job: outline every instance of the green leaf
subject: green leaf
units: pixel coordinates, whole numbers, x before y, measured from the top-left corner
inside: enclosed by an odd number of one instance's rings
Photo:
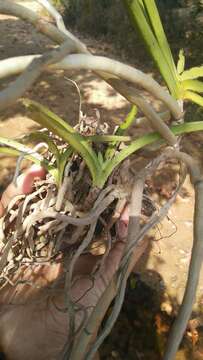
[[[10,148],[11,147],[6,147],[0,146],[0,153],[3,154],[11,156],[17,156],[17,157],[21,154],[18,150]]]
[[[175,98],[180,98],[181,95],[180,86],[175,65],[173,59],[159,16],[154,0],[143,0],[142,2],[138,0],[123,0],[124,3],[128,11],[133,23],[138,29],[141,34],[149,52],[162,75],[170,91]]]
[[[89,169],[93,179],[93,183],[95,184],[97,178],[100,171],[100,168],[96,154],[88,143],[87,139],[78,133],[68,124],[62,119],[53,113],[48,109],[44,106],[28,99],[24,99],[23,102],[28,109],[30,113],[30,117],[38,123],[45,127],[51,131],[56,135],[57,135],[67,142],[76,152],[80,154],[85,161]]]
[[[71,126],[65,121],[56,114],[51,111],[50,109],[43,105],[35,101],[25,98],[23,98],[22,101],[23,105],[30,111],[35,110],[46,116],[49,120],[49,121],[53,121],[52,122],[62,126],[63,127],[70,133],[76,133],[75,129]]]
[[[176,69],[170,47],[163,28],[162,24],[155,1],[153,0],[143,0],[145,6],[151,23],[152,28],[158,42],[166,61],[172,72],[176,78],[177,79]]]
[[[143,0],[138,0],[140,4],[140,5],[142,8],[143,12],[145,12],[145,9]],[[146,14],[145,13],[145,15],[146,15]]]
[[[191,91],[186,91],[184,94],[184,98],[190,100],[195,103],[201,106],[203,106],[203,97]]]
[[[49,165],[48,161],[39,154],[35,153],[33,153],[32,149],[29,148],[13,140],[0,137],[0,153],[5,155],[18,157],[22,155],[23,155],[25,159],[29,160],[38,165],[40,165],[45,168],[45,169],[51,173],[53,171],[54,167],[51,165]],[[1,146],[1,144],[4,144],[9,146]]]
[[[140,138],[135,140],[111,160],[107,160],[103,165],[104,165],[103,171],[100,175],[97,180],[97,185],[101,188],[103,187],[109,176],[115,168],[117,166],[126,158],[144,146],[149,145],[159,140],[164,141],[158,133],[150,133]],[[9,144],[9,147],[0,146],[0,153],[2,153],[11,156],[18,156],[22,154],[22,150],[27,153],[33,149],[31,149],[13,140],[7,139],[0,137],[0,142],[1,144],[5,143],[6,145]],[[171,131],[176,135],[180,135],[186,133],[203,130],[203,121],[197,122],[191,122],[171,127]],[[25,158],[30,160],[45,167],[54,177],[57,177],[57,169],[50,165],[48,163],[46,160],[41,161],[41,160],[35,157],[35,155],[25,154]],[[60,170],[60,174],[63,174],[64,169],[67,162],[72,153],[72,149],[68,148],[61,156],[60,162],[61,166]],[[10,147],[13,145],[14,149]],[[102,157],[102,154],[98,156]],[[38,154],[40,157],[42,156]]]
[[[137,115],[137,111],[138,111],[136,106],[134,105],[133,105],[130,111],[125,119],[120,125],[115,133],[115,135],[123,135],[127,129],[131,126],[134,120],[136,115]]]
[[[34,132],[29,134],[25,139],[28,141],[34,141],[43,142],[47,143],[48,147],[49,147],[49,151],[54,155],[55,155],[56,159],[58,159],[60,154],[58,149],[56,145],[52,139],[46,134],[39,131],[38,132]]]
[[[145,146],[154,143],[159,140],[160,141],[161,139],[161,144],[165,142],[157,132],[153,132],[133,141],[130,145],[125,148],[118,153],[111,161],[107,162],[104,170],[105,174],[105,176],[103,176],[104,185],[106,181],[112,172],[122,161],[126,159],[126,158]],[[203,130],[203,121],[198,121],[200,122],[194,122],[186,123],[179,125],[173,126],[169,129],[173,132],[174,135],[179,135]],[[101,185],[102,187],[102,182]]]
[[[59,162],[60,158],[60,154],[58,148],[48,135],[39,131],[38,132],[34,132],[25,137],[25,140],[30,141],[34,141],[43,142],[47,143],[50,152],[55,156],[56,162],[56,166],[57,168],[54,173],[54,175],[52,171],[52,177],[53,175],[55,179],[58,186],[59,184],[59,170],[58,170],[60,165]]]
[[[179,75],[182,73],[183,73],[185,66],[185,60],[184,51],[182,48],[179,52],[179,58],[177,66],[177,71]]]
[[[200,77],[203,77],[203,66],[198,66],[200,67],[194,67],[190,69],[183,72],[180,76],[181,81],[188,80],[196,79]]]
[[[183,89],[186,90],[191,90],[195,92],[202,93],[203,93],[203,82],[198,80],[184,80],[182,83]]]
[[[88,143],[85,137],[75,131],[75,129],[71,127],[68,123],[54,113],[52,112],[46,107],[40,104],[35,101],[32,101],[28,99],[23,99],[23,102],[30,112],[30,116],[31,115],[35,116],[35,121],[42,125],[47,124],[49,124],[49,126],[44,126],[46,127],[52,131],[53,133],[58,134],[59,129],[66,130],[67,137],[68,135],[69,137],[70,141],[74,143],[74,146],[78,146],[79,148],[81,143],[83,148],[83,145],[89,153],[93,158],[95,160],[97,159],[96,154],[95,154],[90,146],[88,146]],[[36,118],[37,114],[38,116],[40,115],[39,121],[38,122]]]
[[[104,143],[113,142],[117,143],[122,142],[128,142],[132,140],[132,138],[131,136],[115,135],[90,135],[92,136],[87,136],[86,139],[87,139],[91,142],[94,142],[99,143],[97,142]]]
[[[101,167],[102,168],[103,168],[104,162],[103,156],[100,150],[98,153],[98,161]]]
[[[124,134],[126,130],[130,127],[134,120],[137,113],[137,107],[134,105],[133,105],[130,111],[125,119],[120,125],[116,131],[114,136],[119,136]],[[105,159],[110,159],[114,156],[116,149],[116,141],[113,140],[111,144],[108,147],[105,154]]]
[[[44,161],[44,160],[43,156],[36,152],[32,149],[12,139],[4,138],[5,137],[0,137],[0,145],[2,144],[12,148],[18,151],[20,155],[24,154],[25,156],[32,155],[32,158],[39,162],[39,163]]]
[[[72,154],[73,153],[73,149],[70,147],[68,147],[62,154],[61,153],[59,158],[58,175],[58,179],[59,185],[61,185],[63,180],[64,171],[68,160]]]

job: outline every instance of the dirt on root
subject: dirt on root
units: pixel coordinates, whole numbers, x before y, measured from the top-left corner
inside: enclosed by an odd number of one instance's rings
[[[192,246],[193,226],[194,191],[187,176],[184,186],[170,211],[167,218],[154,230],[153,239],[148,250],[141,259],[129,281],[124,305],[121,314],[113,331],[101,349],[101,359],[153,359],[160,359],[169,328],[183,296]],[[107,122],[112,125],[120,123],[129,111],[130,106],[124,98],[116,93],[113,89],[92,73],[83,71],[73,72],[58,71],[54,74],[43,74],[26,96],[47,105],[54,111],[72,124],[76,124],[78,119],[79,100],[76,88],[66,79],[69,78],[77,82],[81,92],[82,104],[82,111],[89,116],[95,116],[95,111],[99,110],[102,121]],[[39,33],[29,24],[10,16],[0,15],[0,31],[3,35],[0,40],[0,59],[21,55],[41,53],[53,47],[53,43]],[[203,283],[203,272],[202,270],[193,316],[198,322],[198,339],[194,340],[193,330],[189,329],[184,339],[181,349],[177,355],[177,359],[203,359],[202,325]],[[24,110],[20,104],[16,105],[0,114],[0,136],[16,138],[34,129],[38,126],[27,117]],[[164,176],[157,175],[153,187],[155,191],[153,196],[157,201],[158,193],[164,199],[170,195],[174,180],[174,170],[172,165],[166,169]],[[199,133],[185,137],[182,143],[185,150],[192,154],[202,163],[203,134]],[[0,156],[0,190],[2,191],[12,178],[14,172],[15,160],[4,156]],[[117,56],[113,49],[103,43],[99,43],[92,39],[84,38],[85,43],[92,52],[116,58]],[[13,79],[1,80],[0,85],[2,89]],[[34,1],[23,1],[23,4],[33,9]],[[146,71],[148,64],[144,64],[140,69]],[[147,130],[142,128],[136,133],[140,134]],[[36,11],[42,11],[37,5]],[[139,54],[135,55],[139,58]]]

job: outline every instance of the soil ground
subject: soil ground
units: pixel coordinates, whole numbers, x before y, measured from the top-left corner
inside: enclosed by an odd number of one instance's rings
[[[128,287],[125,303],[121,315],[113,332],[102,348],[101,353],[102,359],[161,359],[161,353],[168,327],[183,296],[192,244],[194,193],[188,177],[184,187],[175,204],[170,210],[169,217],[164,220],[154,234],[156,241],[152,242],[149,251],[142,258],[136,269],[136,274],[131,277]],[[82,110],[89,116],[95,116],[95,108],[100,111],[101,119],[111,124],[117,124],[122,121],[130,108],[129,104],[106,84],[90,72],[67,72],[59,71],[54,74],[46,74],[42,76],[28,93],[27,96],[49,106],[55,112],[73,124],[77,122],[79,101],[76,89],[66,78],[70,78],[76,81],[81,91],[82,103]],[[53,43],[43,36],[36,32],[32,26],[13,17],[0,15],[0,59],[21,55],[40,53],[52,47]],[[0,115],[0,136],[5,136],[15,138],[35,128],[36,124],[27,117],[21,106],[17,104]],[[0,186],[2,190],[11,179],[14,171],[15,160],[1,156],[0,167]],[[92,52],[116,58],[117,56],[109,45],[87,38],[82,39]],[[201,160],[200,150],[202,150],[202,134],[189,136],[183,141],[185,149]],[[202,270],[194,311],[194,318],[199,320],[201,325],[201,310],[203,305],[203,272]],[[195,359],[192,343],[187,336],[186,343],[178,354],[176,359]],[[157,187],[167,192],[167,187],[171,186],[172,177],[166,174],[166,178],[158,179]],[[33,10],[40,11],[39,6],[34,7],[36,3],[32,1],[21,1],[24,5],[28,6]],[[141,70],[147,70],[147,63],[138,64]],[[6,85],[7,81],[0,81],[1,89]],[[201,338],[201,326],[199,327],[199,335]],[[197,345],[201,347],[201,340]],[[139,58],[139,54],[135,55]]]

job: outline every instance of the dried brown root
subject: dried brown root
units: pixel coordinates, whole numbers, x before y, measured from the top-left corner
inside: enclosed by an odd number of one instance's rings
[[[95,230],[96,226],[100,228],[99,232],[102,233],[104,226],[101,220],[101,215],[109,218],[109,223],[114,209],[119,199],[124,199],[128,195],[121,186],[111,185],[100,191],[96,190],[90,188],[86,195],[88,202],[93,192],[96,197],[92,210],[80,211],[82,205],[73,199],[73,203],[68,199],[70,187],[73,188],[73,175],[67,173],[62,186],[58,192],[56,186],[49,176],[46,180],[36,182],[34,192],[28,196],[21,195],[12,200],[2,221],[2,227],[0,249],[1,256],[0,267],[0,286],[4,286],[6,281],[12,283],[12,278],[16,271],[22,264],[31,263],[46,263],[54,260],[62,250],[64,248],[70,252],[73,251],[74,255],[69,269],[73,269],[74,264],[81,253],[90,251],[90,244],[95,241]],[[75,246],[79,248],[75,251]],[[77,200],[77,191],[75,197]],[[112,224],[109,229],[114,225]]]
[[[79,200],[77,192],[78,186],[74,181],[78,173],[74,175],[67,172],[62,188],[57,191],[56,185],[49,177],[45,180],[36,183],[34,192],[26,197],[21,196],[12,201],[3,220],[3,235],[1,245],[0,282],[1,289],[7,284],[16,285],[12,280],[17,271],[22,264],[45,264],[56,261],[59,254],[68,255],[68,261],[64,263],[64,292],[66,308],[69,318],[69,340],[69,345],[65,352],[74,354],[76,334],[80,333],[82,327],[89,322],[87,309],[81,309],[80,303],[81,299],[71,299],[71,289],[77,279],[73,275],[75,265],[82,254],[93,253],[96,247],[103,247],[103,255],[98,260],[90,275],[91,286],[94,286],[95,279],[102,275],[103,268],[112,246],[117,238],[115,225],[126,205],[129,201],[130,187],[127,192],[121,183],[122,177],[115,172],[111,185],[107,185],[104,189],[100,190],[86,186],[86,194]],[[145,179],[153,174],[156,169],[167,160],[167,154],[163,153],[160,157],[150,162],[147,167],[136,175],[135,181],[138,191],[133,190],[131,199],[129,232],[126,247],[115,279],[117,292],[114,310],[104,332],[91,349],[91,354],[93,354],[113,325],[118,315],[124,296],[127,278],[132,265],[131,260],[132,255],[147,232],[159,222],[166,215],[178,192],[184,178],[184,173],[180,175],[180,183],[170,200],[161,208],[150,199],[150,194],[145,192]],[[78,312],[83,312],[81,324],[77,329],[75,318]],[[145,205],[147,209],[150,203],[150,211],[145,212]],[[88,202],[87,209],[81,206]],[[70,201],[69,192],[70,187],[72,192]],[[84,175],[82,178],[87,179]]]

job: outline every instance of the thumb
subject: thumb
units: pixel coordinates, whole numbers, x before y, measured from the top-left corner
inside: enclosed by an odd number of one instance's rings
[[[0,217],[2,217],[6,208],[11,200],[16,196],[18,195],[31,193],[32,191],[33,184],[35,179],[38,178],[42,179],[45,178],[46,172],[42,167],[37,165],[33,165],[32,167],[28,169],[25,173],[21,175],[17,178],[17,182],[16,184],[12,183],[8,185],[7,189],[4,192],[0,201]]]

